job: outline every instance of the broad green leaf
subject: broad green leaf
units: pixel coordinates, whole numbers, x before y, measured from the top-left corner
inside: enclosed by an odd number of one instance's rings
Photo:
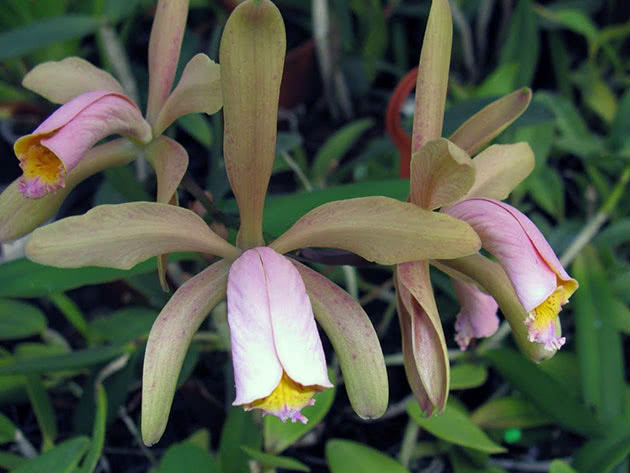
[[[95,402],[96,400],[94,424],[90,446],[82,463],[75,473],[93,473],[96,468],[102,452],[105,440],[105,436],[107,415],[107,395],[105,389],[100,382],[95,387],[96,391]]]
[[[461,363],[451,367],[450,375],[450,390],[468,389],[478,387],[484,384],[487,378],[487,368],[481,364],[465,363]]]
[[[66,15],[50,18],[45,18],[0,34],[0,61],[25,55],[44,47],[61,41],[83,37],[96,31],[103,23],[102,19],[85,15]]]
[[[600,247],[615,247],[624,243],[630,241],[630,217],[625,217],[612,222],[593,239],[593,243]]]
[[[213,457],[210,454],[191,442],[186,441],[172,445],[167,450],[161,460],[157,473],[181,473],[185,472],[204,473],[222,473]]]
[[[568,8],[551,10],[547,8],[539,7],[535,11],[544,18],[551,21],[559,24],[580,35],[584,36],[591,44],[597,41],[599,34],[596,24],[583,12],[577,9]]]
[[[3,451],[0,451],[0,468],[3,468],[7,470],[14,471],[17,467],[29,460],[24,457]]]
[[[480,427],[485,428],[505,429],[512,428],[531,428],[550,424],[554,422],[549,416],[543,413],[530,402],[524,399],[512,397],[492,399],[481,406],[474,411],[471,416],[471,420]]]
[[[42,297],[55,292],[63,292],[83,286],[104,283],[121,279],[139,274],[144,274],[156,271],[156,259],[152,258],[128,270],[118,270],[107,268],[97,268],[93,267],[73,269],[62,269],[38,264],[25,259],[16,260],[0,265],[0,297],[16,297],[29,298]],[[171,256],[171,261],[189,260],[199,258],[194,253],[177,253]]]
[[[302,463],[292,458],[283,456],[278,456],[261,452],[241,445],[242,450],[250,457],[265,467],[280,468],[291,471],[295,471],[310,472],[310,468]]]
[[[82,436],[67,440],[39,456],[24,462],[17,467],[12,473],[71,473],[75,468],[83,455],[88,448],[90,442],[88,438]]]
[[[562,219],[564,215],[564,181],[556,169],[548,167],[545,169],[541,169],[534,173],[527,182],[528,189],[531,196],[534,201],[547,212],[558,219]]]
[[[249,471],[247,456],[242,453],[241,446],[246,446],[256,450],[260,450],[262,443],[262,435],[260,431],[260,427],[254,423],[253,417],[251,412],[247,412],[241,407],[231,407],[228,412],[226,421],[221,432],[218,457],[220,469],[222,473],[241,473]]]
[[[50,399],[40,377],[36,374],[30,374],[26,379],[26,384],[27,392],[42,434],[44,450],[46,450],[54,445],[58,433],[56,415]]]
[[[583,473],[589,473],[593,472],[602,473],[606,473],[610,471],[626,457],[630,452],[630,419],[626,418],[622,418],[611,427],[606,430],[605,437],[591,440],[586,443],[575,453],[573,465],[578,472]]]
[[[330,469],[332,473],[347,473],[351,472],[372,473],[409,473],[408,470],[395,460],[376,450],[362,444],[351,441],[338,439],[331,439],[326,444],[326,458]]]
[[[549,469],[549,473],[578,473],[573,468],[564,462],[560,460],[553,460],[550,465]]]
[[[304,408],[302,412],[308,420],[308,424],[296,423],[284,423],[275,416],[265,416],[264,421],[264,433],[265,451],[275,454],[280,453],[290,446],[319,424],[331,408],[336,392],[336,388],[332,388],[314,395],[315,405]],[[330,378],[333,383],[336,381],[332,378]]]
[[[377,195],[387,196],[399,200],[406,200],[409,193],[409,181],[405,179],[392,179],[394,180],[375,181],[329,187],[325,189],[302,193],[285,195],[271,195],[266,200],[264,219],[264,228],[266,233],[277,237],[290,228],[292,224],[309,211],[325,203],[338,200]],[[235,205],[230,208],[235,210]]]
[[[5,414],[0,413],[0,444],[11,442],[15,441],[15,437],[17,430],[17,428],[9,418],[4,415]]]
[[[509,349],[496,349],[486,352],[484,355],[501,375],[508,380],[514,388],[519,390],[539,408],[542,412],[547,414],[560,425],[568,430],[587,436],[597,435],[603,433],[603,427],[585,405],[581,403],[564,389],[564,387],[534,364],[526,359],[521,354]]]
[[[311,169],[311,174],[313,181],[321,187],[325,186],[327,174],[337,167],[342,158],[350,149],[364,132],[374,125],[373,119],[361,119],[346,125],[337,131],[324,142],[315,155]]]
[[[506,449],[492,441],[480,428],[475,425],[469,416],[454,406],[448,404],[442,414],[430,418],[424,417],[418,405],[415,401],[411,401],[407,407],[408,412],[411,418],[427,431],[439,438],[458,445],[489,453],[498,453],[505,452]]]
[[[149,333],[152,325],[158,315],[158,311],[144,307],[126,307],[108,315],[99,317],[92,320],[89,325],[90,336],[96,340],[114,343],[125,343]]]
[[[0,340],[8,340],[29,337],[41,333],[46,329],[47,323],[45,316],[39,309],[32,305],[18,301],[7,299],[0,299]]]
[[[44,357],[29,358],[21,360],[17,360],[11,363],[0,366],[0,376],[15,374],[47,373],[57,371],[70,370],[82,368],[102,363],[110,360],[127,352],[133,351],[135,348],[130,345],[115,345],[74,351],[67,354],[56,355]]]

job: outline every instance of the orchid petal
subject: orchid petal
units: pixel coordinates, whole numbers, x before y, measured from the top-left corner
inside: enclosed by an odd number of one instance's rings
[[[22,82],[24,87],[42,96],[53,103],[63,104],[85,93],[106,90],[123,95],[124,91],[119,82],[109,73],[93,65],[84,59],[77,57],[69,57],[59,61],[51,61],[40,64],[27,73]]]
[[[461,202],[449,208],[445,212],[470,224],[480,236],[484,248],[497,258],[512,281],[518,297],[527,312],[534,309],[548,298],[558,286],[557,279],[567,284],[568,296],[577,289],[577,282],[568,275],[544,237],[535,225],[523,214],[511,206],[495,200],[475,198]]]
[[[301,276],[288,259],[268,248],[260,247],[244,252],[232,265],[228,280],[228,313],[236,389],[235,405],[249,404],[258,399],[267,397],[279,383],[284,371],[294,382],[304,386],[333,387],[328,378],[324,354],[311,307]]]
[[[534,155],[529,145],[523,142],[514,144],[494,145],[488,148],[475,157],[472,162],[476,172],[475,182],[464,198],[484,197],[499,200],[505,199],[515,187],[521,183],[532,171],[535,165]]]
[[[144,444],[151,445],[159,441],[165,429],[181,367],[193,336],[210,311],[225,297],[229,263],[222,259],[187,281],[175,292],[154,323],[149,336],[145,352],[143,372],[141,429]]]
[[[359,304],[346,292],[320,274],[297,262],[293,262],[303,278],[317,320],[326,333],[332,344],[336,355],[340,363],[347,394],[353,409],[362,419],[373,419],[382,416],[388,405],[388,378],[382,351],[377,335],[368,316]]]
[[[222,98],[220,66],[213,61],[204,54],[197,54],[188,62],[176,87],[169,96],[159,113],[154,128],[155,135],[159,135],[178,118],[183,115],[193,113],[199,113],[214,114],[222,107]]]
[[[45,264],[68,268],[90,266],[98,266],[128,269],[152,256],[179,251],[196,251],[233,259],[239,256],[239,250],[212,232],[201,218],[192,211],[166,204],[138,202],[124,204],[97,206],[82,216],[69,217],[36,230],[26,246],[27,256],[34,261]]]
[[[448,0],[433,0],[430,11],[421,52],[416,87],[416,92],[412,138],[412,153],[418,151],[426,142],[440,138],[442,133],[443,117],[447,91],[452,41],[452,22]]]
[[[496,300],[503,314],[511,327],[514,338],[522,352],[533,361],[539,362],[552,357],[557,349],[550,350],[546,349],[543,344],[530,341],[526,322],[528,315],[518,298],[508,276],[501,265],[483,256],[478,254],[455,259],[438,261],[440,265],[465,275],[473,280]],[[557,319],[555,336],[560,338],[561,334],[559,319]]]
[[[448,138],[463,149],[470,155],[474,155],[512,123],[526,110],[531,101],[532,93],[529,88],[522,88],[489,104],[466,121]]]
[[[401,328],[404,365],[409,383],[417,402],[427,415],[432,415],[435,410],[441,412],[445,407],[449,389],[449,365],[446,344],[430,281],[428,261],[416,261],[397,265],[395,276],[398,301],[398,311]]]
[[[139,148],[126,139],[117,139],[95,147],[88,151],[83,159],[66,177],[66,186],[54,193],[49,194],[37,200],[25,199],[18,189],[18,179],[10,184],[0,195],[0,242],[7,242],[21,237],[29,233],[54,215],[60,207],[67,196],[77,185],[88,177],[110,167],[126,164],[135,158],[139,152]]]
[[[443,138],[428,142],[412,155],[411,168],[411,184],[410,201],[424,209],[431,210],[454,203],[466,194],[471,188],[475,181],[475,169],[469,156],[462,150],[454,144]]]
[[[149,88],[147,106],[147,118],[149,122],[154,123],[171,90],[174,79],[179,58],[180,50],[186,24],[189,4],[188,0],[159,0],[156,9],[150,36],[148,57],[149,71]]]
[[[374,261],[380,264],[393,264],[429,258],[451,258],[476,252],[481,247],[477,235],[466,225],[442,214],[426,211],[412,204],[385,197],[365,197],[327,203],[312,210],[295,223],[291,228],[272,243],[270,247],[281,253],[312,246],[337,248],[353,252],[370,261]],[[434,256],[438,254],[449,256]]]
[[[262,228],[262,219],[264,200],[275,156],[279,91],[282,77],[286,43],[284,24],[279,11],[269,0],[244,1],[233,11],[226,24],[221,41],[220,52],[223,97],[225,166],[230,183],[239,207],[241,226],[238,239],[240,248],[248,248],[263,245]]]
[[[488,337],[495,333],[499,325],[499,320],[497,316],[498,305],[494,298],[478,289],[476,285],[462,282],[456,279],[452,279],[451,281],[456,294],[461,306],[461,310],[457,315],[455,326],[456,332],[455,338],[461,350],[465,350],[473,339],[477,338]]]
[[[24,173],[20,181],[20,190],[26,197],[38,198],[65,185],[65,175],[77,165],[88,150],[103,138],[112,134],[120,134],[143,143],[148,143],[152,138],[150,128],[135,105],[126,96],[106,91],[88,92],[77,97],[61,107],[46,120],[32,133],[22,137],[15,142],[14,149]]]

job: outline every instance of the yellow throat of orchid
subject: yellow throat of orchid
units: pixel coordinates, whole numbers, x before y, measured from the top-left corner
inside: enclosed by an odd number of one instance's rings
[[[301,409],[314,404],[313,395],[321,390],[316,386],[304,386],[294,381],[283,371],[281,380],[273,391],[268,396],[254,401],[244,407],[248,410],[256,408],[261,409],[267,414],[275,415],[284,421],[290,418],[294,423],[297,419],[304,424],[308,420],[300,413]]]
[[[568,300],[577,287],[577,283],[573,280],[565,281],[558,279],[558,285],[554,291],[539,305],[529,312],[529,316],[526,320],[529,334],[529,340],[533,342],[543,343],[548,350],[558,350],[564,343],[566,338],[556,336],[556,322],[561,308]]]
[[[54,184],[59,181],[60,175],[64,168],[63,164],[57,156],[51,151],[45,147],[39,144],[32,144],[20,157],[20,164],[23,170],[24,177],[29,180],[39,177],[42,182],[46,184]]]

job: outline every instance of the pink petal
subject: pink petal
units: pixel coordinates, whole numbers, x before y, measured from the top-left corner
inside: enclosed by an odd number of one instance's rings
[[[235,405],[247,404],[267,396],[276,388],[284,371],[292,380],[305,386],[333,387],[328,379],[324,354],[309,300],[299,273],[287,259],[269,248],[259,247],[245,252],[233,263],[228,280],[228,320],[230,329],[236,388]]]
[[[65,177],[80,161],[89,149],[106,136],[113,134],[121,134],[143,143],[148,143],[151,138],[151,130],[134,103],[123,95],[108,91],[87,92],[77,97],[61,107],[46,120],[32,133],[17,140],[14,146],[15,152],[25,173],[20,179],[19,188],[25,197],[37,198],[65,186]]]
[[[456,330],[456,340],[459,345],[461,350],[465,350],[472,339],[491,336],[498,329],[499,321],[497,315],[498,305],[494,298],[478,289],[475,285],[452,279],[453,287],[461,305],[461,310],[458,314],[455,326]]]
[[[470,224],[479,235],[482,241],[482,246],[497,258],[510,278],[519,299],[527,312],[535,308],[549,297],[557,287],[559,278],[575,290],[577,282],[568,275],[542,234],[526,216],[516,209],[504,203],[490,199],[475,198],[464,201],[449,208],[445,212]]]

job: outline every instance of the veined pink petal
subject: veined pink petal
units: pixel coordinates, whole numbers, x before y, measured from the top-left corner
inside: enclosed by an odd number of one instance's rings
[[[516,209],[504,203],[490,199],[475,198],[461,202],[445,210],[445,212],[470,224],[479,235],[482,241],[482,246],[497,258],[505,270],[523,307],[530,315],[527,322],[529,330],[530,341],[542,343],[549,349],[557,349],[564,343],[564,339],[556,336],[556,318],[560,308],[577,288],[579,283],[568,275],[544,237],[537,228],[526,216]]]
[[[65,177],[80,161],[88,150],[104,137],[114,134],[120,134],[143,143],[149,142],[151,138],[151,128],[144,120],[136,105],[123,95],[108,91],[87,92],[77,97],[61,107],[46,120],[32,133],[22,137],[15,142],[14,149],[24,173],[19,182],[19,189],[26,198],[37,198],[65,186]]]
[[[498,329],[499,321],[497,314],[498,305],[493,297],[483,292],[474,285],[460,281],[455,279],[451,279],[456,294],[459,300],[461,307],[455,324],[456,334],[455,338],[461,350],[465,350],[473,338],[489,337]]]
[[[311,307],[301,276],[290,261],[270,248],[258,247],[243,253],[232,265],[228,279],[228,322],[230,327],[236,394],[234,405],[244,405],[248,408],[260,408],[283,419],[307,421],[300,413],[300,409],[310,404],[312,393],[333,386],[328,379],[324,354]]]

